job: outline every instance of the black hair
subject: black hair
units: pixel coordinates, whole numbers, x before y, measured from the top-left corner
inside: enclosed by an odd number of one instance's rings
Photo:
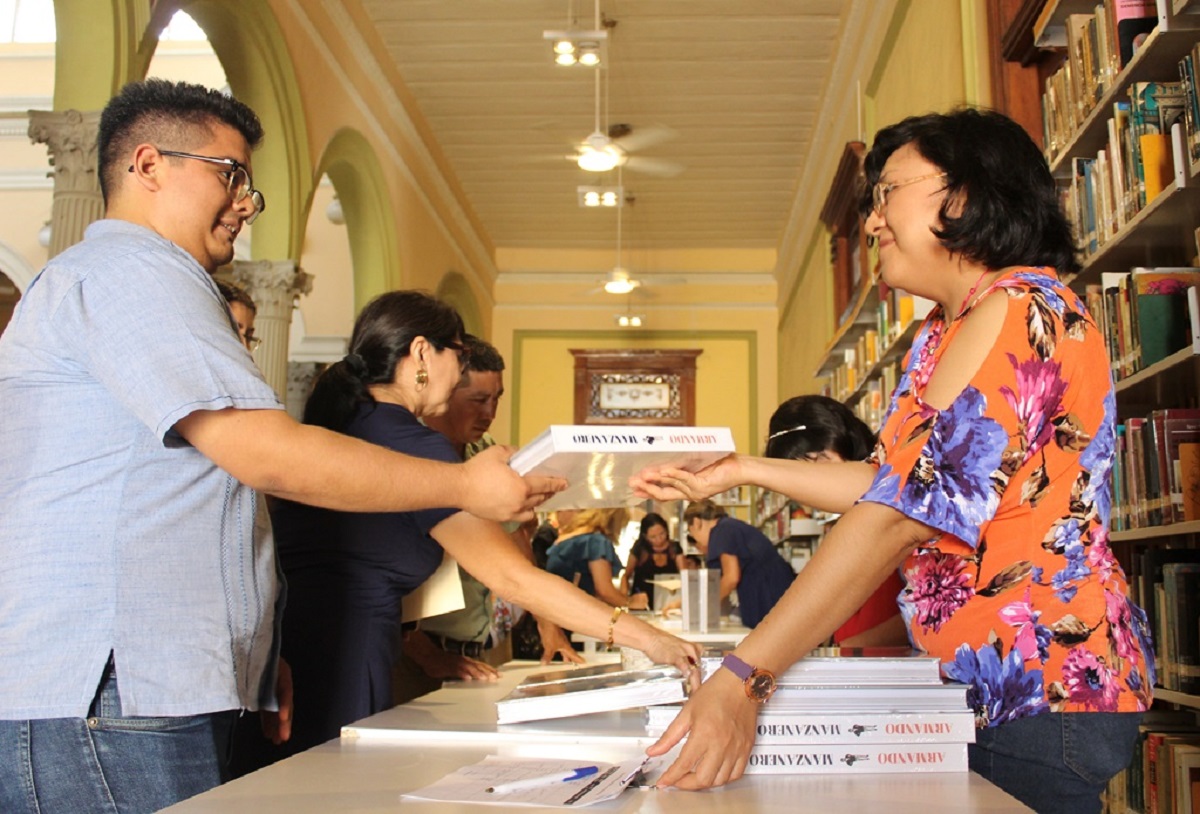
[[[119,185],[120,173],[126,172],[132,151],[138,144],[151,143],[162,148],[184,151],[196,148],[212,138],[214,125],[221,124],[234,128],[242,135],[252,151],[263,139],[263,128],[257,116],[247,105],[220,91],[195,84],[152,78],[125,85],[106,105],[101,115],[98,132],[99,180],[106,205]]]
[[[933,232],[947,250],[994,270],[1016,265],[1053,267],[1062,273],[1074,273],[1080,269],[1070,225],[1060,206],[1057,189],[1043,154],[1022,127],[997,111],[960,107],[948,113],[910,117],[879,131],[865,161],[865,182],[860,209],[865,219],[872,210],[872,188],[880,179],[886,161],[898,148],[911,143],[921,156],[945,172],[947,195],[940,210],[941,227]]]
[[[467,370],[478,372],[502,372],[506,369],[503,358],[494,346],[482,339],[470,334],[463,334],[463,343],[468,354]]]
[[[246,291],[238,285],[220,280],[215,280],[218,290],[229,305],[239,303],[246,307],[252,314],[257,314],[257,307],[254,301]]]
[[[356,319],[346,357],[325,369],[317,380],[305,407],[303,422],[342,432],[356,414],[360,405],[376,403],[367,386],[393,383],[399,361],[409,354],[412,340],[422,335],[439,351],[463,337],[462,319],[453,307],[428,293],[419,291],[395,291],[380,295],[367,304]]]
[[[669,535],[670,527],[666,520],[661,515],[651,512],[645,515],[640,522],[639,535],[639,539],[645,539],[650,529],[656,526],[661,526],[667,530]]]
[[[769,436],[764,452],[765,457],[799,460],[824,451],[834,452],[845,461],[862,461],[870,455],[875,445],[875,437],[868,425],[861,420],[844,404],[834,399],[818,395],[805,395],[789,399],[781,404],[772,415],[769,422]]]

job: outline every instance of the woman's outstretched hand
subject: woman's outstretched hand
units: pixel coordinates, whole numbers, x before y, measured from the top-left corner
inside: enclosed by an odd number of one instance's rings
[[[684,499],[691,500],[701,500],[745,483],[740,460],[736,454],[731,454],[694,473],[689,471],[668,466],[648,467],[630,478],[629,484],[637,495],[663,501]]]
[[[698,790],[722,785],[742,777],[753,743],[759,705],[749,699],[737,678],[729,670],[720,669],[712,677],[696,690],[675,719],[655,744],[646,749],[648,755],[657,756],[667,753],[687,735],[687,739],[677,760],[663,773],[658,782],[659,788],[672,786],[688,790]]]

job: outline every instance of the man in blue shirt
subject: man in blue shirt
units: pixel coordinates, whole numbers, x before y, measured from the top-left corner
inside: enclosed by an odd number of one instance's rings
[[[462,466],[414,458],[289,419],[243,346],[211,273],[232,259],[237,232],[266,208],[251,176],[251,152],[263,135],[256,115],[241,102],[199,86],[151,80],[126,86],[102,113],[97,151],[107,218],[89,226],[83,242],[54,258],[28,288],[0,342],[0,397],[7,415],[0,427],[0,504],[5,507],[0,544],[0,811],[153,811],[220,783],[230,722],[240,709],[275,709],[277,583],[272,546],[255,533],[256,490],[349,512],[458,507],[495,520],[524,516],[559,483],[519,479],[507,466],[508,450],[483,453]],[[287,739],[289,709],[277,717],[274,737]]]

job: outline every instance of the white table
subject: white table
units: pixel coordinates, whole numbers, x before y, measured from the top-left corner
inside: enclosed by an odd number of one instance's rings
[[[704,632],[683,630],[680,618],[665,619],[658,615],[638,614],[638,618],[689,641],[704,644],[719,644],[723,643],[738,644],[752,629],[732,620],[728,617],[721,617],[717,627]],[[571,641],[583,643],[583,651],[590,659],[596,651],[600,640],[580,633],[573,633]]]
[[[547,811],[542,809],[447,804],[400,799],[399,794],[417,789],[455,770],[483,759],[487,755],[569,758],[613,762],[639,754],[652,741],[642,733],[641,711],[606,713],[556,721],[497,726],[493,703],[526,675],[546,668],[526,662],[515,662],[503,668],[501,681],[492,684],[458,683],[348,727],[342,737],[165,810],[176,814],[324,814],[328,812],[393,813],[400,809],[410,814],[457,814],[462,811]],[[743,778],[720,789],[701,793],[631,789],[616,800],[596,805],[589,810],[627,814],[743,814],[750,812],[819,812],[880,811],[889,814],[972,814],[1029,811],[1008,795],[975,774],[956,774],[824,776],[757,775]]]

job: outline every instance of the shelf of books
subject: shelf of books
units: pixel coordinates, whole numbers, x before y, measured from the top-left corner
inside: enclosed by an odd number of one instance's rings
[[[826,394],[847,404],[870,426],[877,427],[889,396],[900,374],[900,364],[914,337],[921,320],[934,305],[931,301],[889,288],[886,284],[868,282],[865,287],[874,293],[870,296],[859,295],[858,302],[861,307],[829,346],[816,375],[827,376]]]
[[[1176,14],[1170,0],[1138,2],[1112,0],[1084,5],[1051,1],[1046,7],[1081,12],[1064,14],[1062,20],[1066,57],[1063,66],[1046,80],[1043,98],[1043,143],[1054,174],[1064,177],[1072,172],[1075,157],[1094,155],[1109,143],[1108,121],[1118,107],[1131,114],[1129,96],[1137,97],[1146,84],[1180,81],[1179,64],[1192,50],[1200,18],[1191,14]],[[1167,133],[1170,127],[1152,132]]]
[[[1105,0],[1101,3],[1049,0],[1034,27],[1035,42],[1065,49],[1063,67],[1046,80],[1042,102],[1045,152],[1052,172],[1060,180],[1061,200],[1081,248],[1083,270],[1067,282],[1084,300],[1106,339],[1116,388],[1118,429],[1110,542],[1127,571],[1134,600],[1146,611],[1158,655],[1157,705],[1147,714],[1132,765],[1111,783],[1106,801],[1110,812],[1191,811],[1192,774],[1200,784],[1200,497],[1200,268],[1195,268],[1200,217],[1200,117],[1195,71],[1200,59],[1200,3],[1195,0]]]

